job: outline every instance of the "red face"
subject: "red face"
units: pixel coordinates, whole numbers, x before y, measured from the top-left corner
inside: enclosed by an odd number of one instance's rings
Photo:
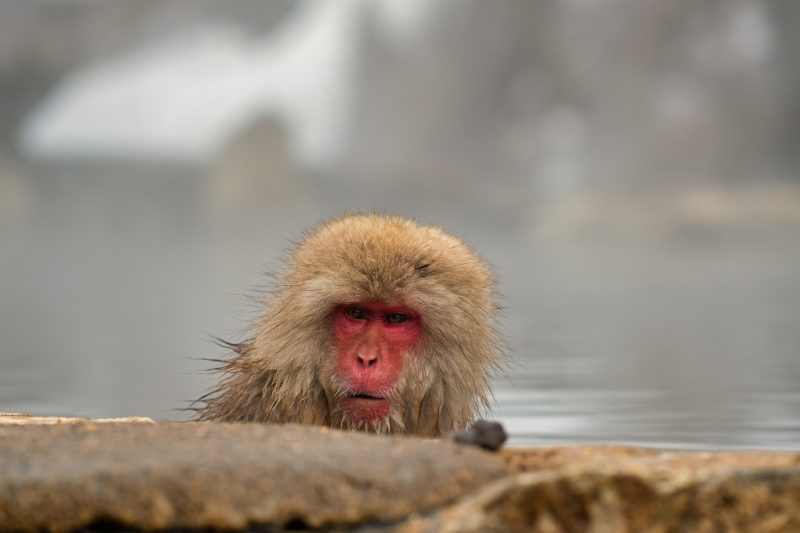
[[[372,424],[384,419],[391,411],[391,401],[388,397],[389,391],[397,379],[408,351],[418,342],[421,330],[421,322],[418,314],[403,305],[388,305],[377,302],[361,302],[337,307],[333,316],[333,334],[336,350],[336,373],[347,384],[347,395],[341,402],[342,409],[351,420]]]

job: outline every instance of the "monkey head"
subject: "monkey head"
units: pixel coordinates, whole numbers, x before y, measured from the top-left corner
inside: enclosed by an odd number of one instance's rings
[[[201,419],[294,422],[373,431],[437,436],[463,427],[488,407],[489,373],[499,367],[499,342],[493,324],[496,315],[490,270],[462,241],[435,227],[423,226],[402,217],[359,213],[332,220],[311,231],[292,253],[283,272],[278,274],[275,295],[265,303],[265,312],[254,326],[252,339],[233,346],[236,355],[224,364],[225,375],[218,388],[202,399]]]

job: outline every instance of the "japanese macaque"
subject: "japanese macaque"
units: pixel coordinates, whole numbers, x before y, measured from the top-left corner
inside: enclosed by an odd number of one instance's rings
[[[496,311],[490,269],[460,240],[435,227],[422,226],[404,217],[357,213],[332,220],[311,231],[292,253],[285,271],[277,275],[277,287],[249,340],[231,345],[235,354],[223,364],[224,377],[216,389],[201,399],[200,420],[276,422],[291,422],[379,432],[440,436],[462,428],[488,409],[489,375],[500,366],[499,340],[493,325]]]

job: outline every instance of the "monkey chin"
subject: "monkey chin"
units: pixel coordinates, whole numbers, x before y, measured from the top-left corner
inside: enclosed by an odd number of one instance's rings
[[[389,399],[376,397],[372,397],[365,395],[352,395],[341,399],[341,408],[348,420],[367,427],[374,427],[389,416],[392,405]]]

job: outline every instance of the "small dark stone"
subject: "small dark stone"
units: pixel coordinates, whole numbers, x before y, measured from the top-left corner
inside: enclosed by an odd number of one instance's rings
[[[468,429],[449,433],[446,437],[455,442],[468,445],[477,446],[493,451],[497,451],[504,444],[508,437],[502,425],[497,422],[493,422],[481,419],[477,421]]]

